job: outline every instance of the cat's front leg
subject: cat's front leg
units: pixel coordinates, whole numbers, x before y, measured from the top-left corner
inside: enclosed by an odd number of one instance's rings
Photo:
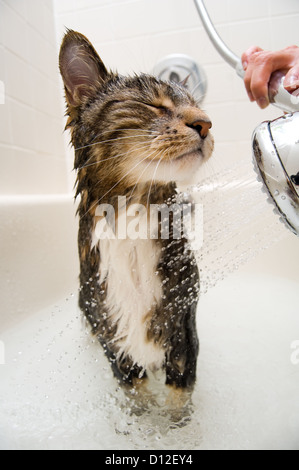
[[[111,365],[112,370],[114,375],[118,381],[120,385],[124,386],[135,387],[139,387],[147,379],[147,375],[145,369],[139,366],[133,362],[132,358],[128,355],[123,354],[120,356],[115,352],[112,351],[110,347],[108,347],[106,342],[99,336],[98,337],[103,347],[106,355]]]
[[[171,350],[166,355],[166,383],[169,389],[166,405],[172,414],[172,420],[183,423],[185,418],[192,412],[192,403],[191,399],[196,379],[197,358],[199,350],[199,344],[196,332],[195,317],[186,320],[185,330],[183,335],[178,332],[172,340]],[[196,312],[196,305],[194,309]]]
[[[197,335],[195,318],[196,310],[196,304],[193,304],[190,308],[181,325],[179,330],[172,336],[170,342],[166,355],[166,384],[178,389],[187,390],[192,391],[196,380],[196,376],[197,358],[199,350],[199,343]]]

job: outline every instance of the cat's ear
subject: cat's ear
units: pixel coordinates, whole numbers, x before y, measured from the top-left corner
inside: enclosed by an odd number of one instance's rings
[[[68,30],[63,39],[60,50],[59,59],[59,66],[65,87],[66,99],[70,107],[77,107],[81,105],[85,98],[94,96],[99,87],[107,77],[108,73],[103,63],[92,45],[86,37],[79,33],[71,30]]]

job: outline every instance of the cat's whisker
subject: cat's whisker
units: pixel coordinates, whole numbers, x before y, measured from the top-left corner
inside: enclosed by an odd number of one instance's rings
[[[77,170],[81,170],[88,167],[100,164],[100,163],[108,161],[114,159],[119,158],[125,155],[127,155],[127,152],[123,152],[125,153],[118,154],[105,159],[102,159],[92,163],[88,164],[88,160],[89,162],[93,156],[93,155],[87,160],[86,164],[82,165],[82,166],[77,168]],[[142,150],[148,148],[148,143],[139,143],[132,146],[132,149],[137,150]],[[140,145],[139,147],[137,146]]]
[[[175,137],[175,138],[172,136],[167,136],[163,137],[157,136],[157,138],[155,138],[154,137],[153,142],[157,143],[156,142],[160,143],[161,142],[169,142],[177,144],[185,144],[186,146],[186,138],[183,136]]]
[[[145,134],[159,135],[160,133],[161,132],[147,129],[129,128],[118,128],[120,129],[102,131],[98,133],[95,137],[96,138],[104,134],[110,133],[121,132],[128,132],[128,131],[132,132],[139,131],[137,132],[142,132]]]
[[[154,171],[153,178],[152,176],[150,187],[148,192],[147,203],[147,207],[149,207],[149,203],[150,195],[153,183],[155,179],[156,174],[159,166],[161,162],[163,157],[163,153],[161,152],[162,154],[159,160],[158,161],[158,162]]]
[[[84,146],[76,148],[75,150],[79,150],[100,144],[104,144],[108,142],[114,142],[123,138],[129,138],[133,136],[122,136],[124,137],[119,137],[114,139],[110,139],[105,141],[98,141],[94,143]],[[117,158],[126,154],[127,153],[125,153],[114,156],[107,158],[109,159],[104,159],[100,161],[89,164],[88,163],[93,157],[93,155],[90,156],[86,163],[77,169],[78,170],[91,166],[96,165],[101,162],[107,161],[111,159]],[[159,139],[159,142],[168,142],[172,140],[172,138],[171,137],[167,137],[163,139]],[[145,147],[149,144],[146,142],[141,142],[143,141],[136,143],[135,146],[138,145],[145,146]],[[176,140],[176,144],[179,145],[183,144],[184,145],[185,143],[183,139],[179,140],[181,141]],[[140,135],[136,135],[133,137],[143,137],[145,136],[141,134]],[[147,131],[150,132],[152,137],[152,131]],[[144,147],[140,147],[141,150]],[[106,132],[110,132],[112,131],[108,131]],[[157,134],[159,135],[158,131]]]
[[[100,144],[113,143],[116,141],[122,140],[125,139],[130,139],[138,137],[152,137],[152,134],[135,134],[137,135],[122,136],[111,139],[104,140],[100,140],[96,142],[88,144],[84,146],[78,147],[75,148],[75,151],[80,150],[93,146]]]
[[[152,181],[152,183],[156,175],[156,173],[160,164],[162,160],[163,155],[166,156],[167,154],[169,158],[170,149],[168,149],[170,148],[166,149],[166,153],[164,149],[163,154],[161,157],[158,162],[157,167],[156,166],[155,170]],[[148,199],[149,201],[150,191],[149,193]]]
[[[136,188],[137,187],[140,180],[142,176],[148,168],[151,165],[155,158],[156,154],[156,152],[154,151],[147,157],[148,159],[153,155],[154,155],[150,161],[144,169],[140,175],[130,194],[129,199],[131,199]]]
[[[105,130],[101,131],[97,134],[97,136],[108,133],[119,131],[135,131],[137,130],[145,133],[158,132],[150,129],[140,129],[136,127],[134,128],[132,127],[126,128],[121,127],[119,128],[114,129],[114,131],[110,129],[109,130]]]
[[[77,168],[78,171],[83,169],[86,168],[93,166],[98,165],[103,162],[118,158],[123,154],[119,154],[121,155],[116,155],[108,158],[106,159],[102,159],[98,161],[92,163],[86,164],[82,166]]]
[[[105,196],[106,196],[122,181],[136,168],[144,161],[149,157],[147,156],[140,161],[124,175],[104,194],[101,198],[91,205],[87,211],[83,214],[80,219],[82,219],[86,214],[103,200]]]
[[[138,178],[136,183],[133,188],[129,196],[129,200],[131,200],[133,196],[134,192],[136,189],[139,183],[142,176],[151,164],[152,163],[152,159],[146,166],[143,170],[139,176],[139,178]]]
[[[133,145],[132,144],[132,149],[134,146],[134,148],[139,145],[148,145],[148,142],[145,142],[141,141],[139,142],[138,142]],[[91,155],[87,160],[83,166],[77,169],[79,170],[87,166],[88,162],[95,156],[93,155]],[[95,143],[93,144],[89,144],[82,148],[88,147],[92,145],[95,145]],[[96,143],[98,144],[106,142],[104,141],[100,141]],[[120,156],[125,155],[125,153],[121,154],[118,155]],[[76,149],[79,150],[79,148]],[[118,140],[117,138],[116,140]]]

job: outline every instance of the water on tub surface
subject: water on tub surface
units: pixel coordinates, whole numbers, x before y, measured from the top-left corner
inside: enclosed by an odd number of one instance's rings
[[[76,295],[71,296],[0,335],[5,348],[5,364],[0,366],[0,448],[9,449],[228,449],[299,448],[299,366],[291,362],[291,345],[299,334],[298,297],[298,284],[287,279],[238,272],[232,275],[201,298],[198,320],[199,335],[201,339],[201,350],[198,367],[198,379],[192,400],[191,411],[175,421],[162,402],[155,404],[151,401],[142,410],[134,396],[125,395],[117,385],[101,348],[91,337],[78,312]]]
[[[66,299],[39,314],[2,336],[5,347],[5,364],[0,368],[1,390],[0,448],[73,448],[77,449],[144,448],[159,446],[159,442],[167,437],[164,445],[177,447],[175,429],[183,426],[190,417],[182,415],[179,420],[174,420],[164,405],[162,393],[160,403],[144,400],[140,403],[137,396],[138,392],[134,391],[125,394],[114,379],[108,362],[98,342],[91,337],[89,329],[83,320],[77,306],[77,295],[71,295]],[[196,433],[190,430],[188,436],[193,435],[193,445],[200,445]],[[162,378],[157,377],[152,380],[162,391]],[[154,392],[153,398],[159,399],[158,392]]]

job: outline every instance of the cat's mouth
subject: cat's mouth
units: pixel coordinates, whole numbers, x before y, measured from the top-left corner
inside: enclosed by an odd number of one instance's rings
[[[158,158],[153,160],[147,159],[143,162],[144,168],[142,175],[144,182],[153,181],[169,182],[172,181],[183,182],[190,181],[204,161],[209,157],[209,148],[207,149],[197,143],[197,145],[187,147],[186,151],[173,153],[172,155],[168,155],[167,152],[162,156],[158,154]]]
[[[203,155],[202,148],[197,148],[182,154],[175,158],[175,161],[180,161],[188,159],[199,158],[203,158]]]
[[[176,164],[193,163],[196,161],[205,159],[204,158],[204,153],[202,147],[197,147],[190,150],[188,151],[183,153],[176,156],[172,156],[171,159],[166,158],[168,159],[160,158],[159,161],[159,165],[163,164],[167,165]],[[147,159],[146,162],[148,161],[153,164],[157,160]]]

